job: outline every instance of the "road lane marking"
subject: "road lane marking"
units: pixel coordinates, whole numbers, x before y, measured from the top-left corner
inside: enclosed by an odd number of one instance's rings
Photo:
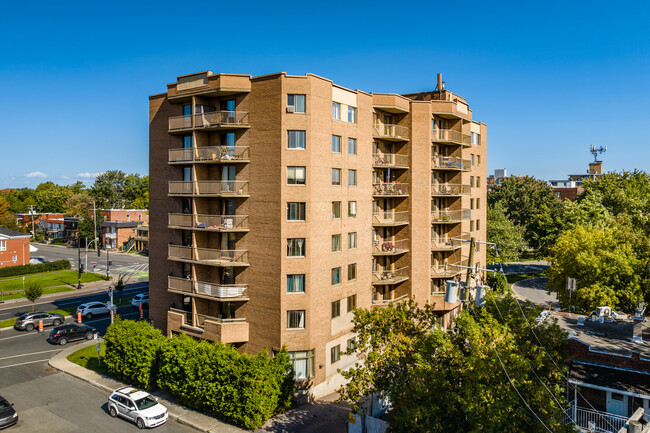
[[[46,362],[50,360],[48,359],[44,359],[42,360],[32,361],[21,363],[4,366],[0,366],[0,369],[8,368],[12,367],[21,366],[29,364],[37,363],[42,362]]]
[[[14,358],[27,356],[52,352],[58,352],[62,350],[63,349],[52,349],[54,350],[50,350],[35,352],[29,353],[16,355],[4,357],[1,357],[0,360],[4,360]]]
[[[34,335],[39,335],[41,334],[37,333],[26,332],[26,333],[9,337],[1,338],[0,341],[5,340],[21,337],[25,336]]]

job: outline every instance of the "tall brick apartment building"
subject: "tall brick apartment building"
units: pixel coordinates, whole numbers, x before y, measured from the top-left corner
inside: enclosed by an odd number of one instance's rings
[[[460,305],[444,303],[444,282],[465,272],[453,264],[467,264],[470,237],[485,241],[486,195],[486,125],[475,121],[465,99],[443,89],[441,79],[436,90],[405,95],[352,91],[318,76],[213,74],[209,71],[183,76],[167,86],[167,92],[150,97],[150,263],[151,319],[169,335],[179,333],[232,344],[247,352],[288,347],[299,379],[311,379],[315,396],[336,388],[342,381],[336,371],[355,360],[343,354],[350,343],[353,308],[380,308],[392,302],[413,297],[418,303],[434,303],[445,321]],[[485,246],[477,248],[475,262],[485,266]]]

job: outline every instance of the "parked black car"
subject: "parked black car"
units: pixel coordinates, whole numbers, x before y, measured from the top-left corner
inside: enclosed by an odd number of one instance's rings
[[[61,325],[65,320],[63,315],[57,313],[37,312],[32,313],[24,313],[16,319],[15,329],[22,330],[31,331],[39,326],[39,321],[43,321],[43,326],[49,326],[51,325],[56,326]]]
[[[77,340],[88,339],[89,340],[93,338],[96,332],[95,328],[86,325],[69,324],[57,327],[52,330],[48,339],[51,343],[63,345],[71,341]]]
[[[0,396],[0,429],[6,428],[16,424],[18,420],[18,416],[16,412],[13,407],[13,404],[10,404],[7,400]]]

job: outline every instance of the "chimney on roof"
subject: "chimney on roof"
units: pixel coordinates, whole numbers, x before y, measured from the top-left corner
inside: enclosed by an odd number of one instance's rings
[[[443,74],[439,73],[437,75],[437,90],[440,91],[444,90],[444,83],[442,79],[442,75]]]

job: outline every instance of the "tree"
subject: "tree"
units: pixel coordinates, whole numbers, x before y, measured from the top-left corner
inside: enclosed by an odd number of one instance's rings
[[[92,208],[93,202],[93,198],[89,194],[85,192],[81,192],[73,195],[68,199],[65,205],[64,209],[64,213],[69,216],[84,218],[88,218],[88,213]]]
[[[504,207],[501,202],[496,202],[493,206],[488,206],[487,213],[487,222],[486,227],[487,241],[496,243],[499,259],[503,261],[517,261],[519,258],[520,251],[527,247],[524,238],[524,229],[513,224],[506,215]],[[488,260],[497,260],[494,249],[488,248],[487,252],[488,256]]]
[[[120,275],[114,285],[114,289],[118,292],[118,299],[121,301],[122,292],[126,285],[126,282],[128,282],[128,278],[125,282],[124,275]]]
[[[141,176],[137,173],[127,175],[124,182],[124,192],[123,197],[126,203],[128,203],[130,207],[138,209],[148,209],[148,196],[149,180],[148,176]]]
[[[35,304],[34,306],[35,301],[39,299],[43,295],[43,290],[40,283],[36,281],[28,281],[25,285],[24,293],[26,299],[32,302],[32,313],[35,309]]]
[[[64,205],[73,193],[66,187],[57,185],[50,181],[39,184],[35,190],[35,198],[36,204],[41,212],[62,213],[64,210]]]
[[[350,380],[341,390],[341,399],[358,408],[360,401],[373,392],[390,396],[393,409],[390,431],[461,433],[479,431],[494,432],[509,431],[546,432],[544,426],[526,409],[510,380],[535,413],[555,432],[568,432],[572,429],[564,424],[564,411],[568,406],[564,398],[563,376],[531,337],[529,323],[518,313],[514,298],[494,299],[487,300],[498,305],[505,320],[502,324],[487,307],[480,310],[464,310],[457,319],[455,333],[445,332],[436,325],[438,318],[431,304],[420,308],[412,302],[396,304],[383,309],[355,310],[354,327],[356,348],[361,362],[341,374]],[[560,347],[566,335],[556,324],[542,324],[536,330],[555,362],[561,362],[563,354]],[[534,320],[536,310],[529,305],[523,307],[527,316]],[[535,373],[553,395],[543,392]]]
[[[119,170],[112,170],[98,175],[90,191],[91,196],[95,199],[98,207],[101,208],[118,208],[122,203],[126,176],[125,173]]]
[[[97,223],[97,232],[95,232],[95,222],[92,217],[92,212],[88,214],[79,222],[78,227],[78,233],[79,237],[89,240],[89,244],[94,238],[96,233],[99,239],[99,226],[101,219],[101,213],[98,211],[96,211],[95,216]],[[94,246],[97,247],[97,245]]]

